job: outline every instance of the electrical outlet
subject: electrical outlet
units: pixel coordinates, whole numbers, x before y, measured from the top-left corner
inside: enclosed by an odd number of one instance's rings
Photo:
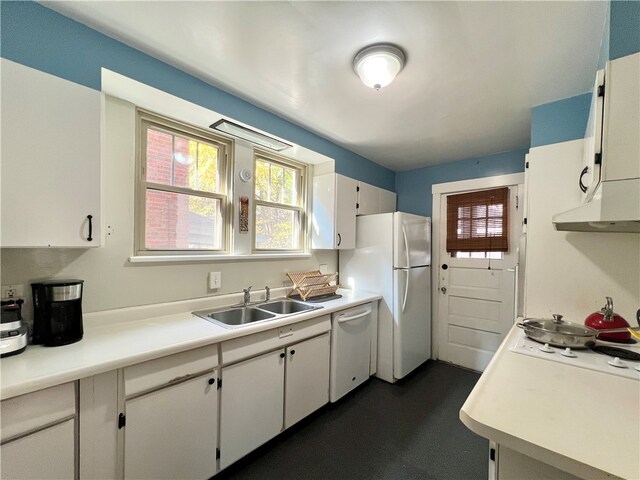
[[[21,284],[16,284],[12,285],[1,285],[1,296],[2,300],[8,300],[13,299],[24,298],[24,286]]]
[[[209,289],[217,289],[221,288],[221,272],[209,272]]]

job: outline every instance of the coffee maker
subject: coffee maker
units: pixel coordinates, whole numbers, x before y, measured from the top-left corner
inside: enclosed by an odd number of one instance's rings
[[[81,305],[82,299],[83,280],[56,280],[32,284],[34,309],[33,344],[42,344],[46,346],[58,346],[70,344],[81,340],[83,336],[82,309]]]

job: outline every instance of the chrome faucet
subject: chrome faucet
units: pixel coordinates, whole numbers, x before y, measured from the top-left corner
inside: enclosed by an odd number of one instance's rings
[[[244,296],[243,299],[244,306],[248,306],[250,302],[250,293],[252,286],[247,287],[249,288],[243,289]]]
[[[270,299],[270,288],[267,286],[265,286],[265,302],[268,302]]]

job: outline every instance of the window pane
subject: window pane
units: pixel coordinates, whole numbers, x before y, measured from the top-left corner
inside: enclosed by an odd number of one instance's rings
[[[218,149],[215,145],[199,142],[184,136],[170,134],[166,132],[147,128],[147,181],[151,182],[209,192],[220,192]]]
[[[146,197],[145,248],[152,250],[220,249],[222,242],[222,227],[221,208],[219,199],[214,199],[154,190],[147,190]]]
[[[256,249],[271,249],[294,250],[299,249],[299,212],[260,205],[256,205]]]
[[[294,206],[298,206],[298,179],[297,170],[280,164],[262,159],[257,159],[255,166],[255,197],[259,200]]]

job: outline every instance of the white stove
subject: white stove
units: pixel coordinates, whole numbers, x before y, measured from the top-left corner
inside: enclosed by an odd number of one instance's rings
[[[610,355],[587,349],[571,349],[551,346],[531,340],[522,331],[517,340],[509,349],[510,351],[564,364],[624,377],[640,381],[640,360],[626,359],[623,353],[619,352],[617,357],[615,351]],[[640,355],[640,344],[622,344],[597,340],[597,347],[611,347],[633,352]]]

